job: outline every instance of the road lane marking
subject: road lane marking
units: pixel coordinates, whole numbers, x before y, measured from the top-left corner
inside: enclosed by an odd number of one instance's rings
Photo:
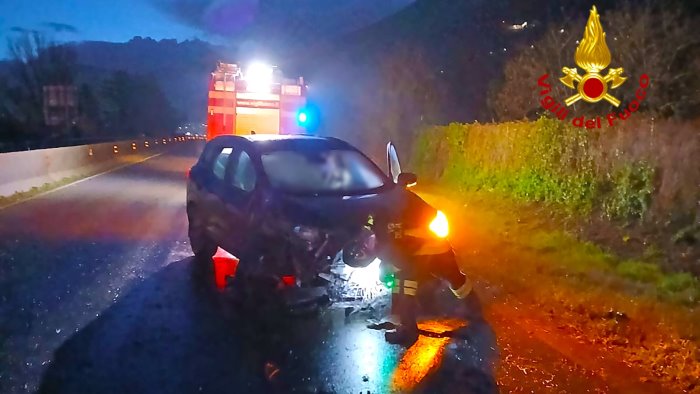
[[[89,176],[61,186],[55,188],[14,202],[4,206],[0,206],[0,211],[32,200],[46,195],[75,185],[89,180],[124,168],[130,166],[142,163],[148,160],[162,155],[167,152],[161,152],[156,154],[155,154],[133,162],[129,162],[107,170]]]

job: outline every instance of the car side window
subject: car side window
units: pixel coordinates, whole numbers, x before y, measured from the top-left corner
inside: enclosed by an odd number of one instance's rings
[[[231,178],[231,183],[234,188],[247,192],[252,191],[255,187],[257,177],[253,163],[248,153],[244,151],[241,151],[233,168],[233,175]]]
[[[216,158],[213,163],[212,171],[215,177],[219,180],[224,181],[226,168],[229,158],[233,151],[233,149],[229,147],[230,148],[223,148]]]
[[[200,158],[199,163],[206,165],[212,163],[215,158],[221,151],[221,146],[214,142],[209,142],[205,147],[203,152]]]

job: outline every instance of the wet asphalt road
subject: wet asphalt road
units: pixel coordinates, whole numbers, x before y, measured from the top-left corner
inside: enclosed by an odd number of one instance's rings
[[[181,147],[180,151],[156,157],[142,163],[89,179],[0,211],[0,392],[30,392],[37,388],[43,372],[49,367],[55,351],[67,340],[76,335],[134,287],[172,262],[186,257],[185,232],[186,221],[183,209],[185,168],[192,163],[192,155]],[[192,143],[188,149],[196,149]]]
[[[223,392],[380,393],[392,391],[441,392],[494,392],[492,369],[496,354],[495,339],[488,323],[472,324],[468,329],[475,340],[423,337],[409,350],[385,343],[382,331],[367,328],[368,311],[362,311],[346,316],[345,308],[330,307],[313,317],[288,317],[273,313],[252,318],[232,307],[230,300],[212,287],[212,279],[199,276],[186,239],[185,192],[185,173],[196,157],[198,147],[191,143],[132,166],[86,180],[0,211],[0,393],[44,392],[49,393],[168,393]]]

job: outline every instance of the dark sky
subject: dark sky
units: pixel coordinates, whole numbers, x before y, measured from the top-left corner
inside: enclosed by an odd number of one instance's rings
[[[260,33],[269,29],[276,35],[299,34],[335,35],[367,25],[391,14],[415,0],[29,0],[2,0],[0,4],[0,56],[6,56],[5,40],[20,30],[39,30],[47,32],[60,41],[100,40],[118,42],[124,42],[137,35],[156,39],[173,38],[180,40],[198,38],[219,43],[235,43],[249,38],[251,34],[265,36]]]

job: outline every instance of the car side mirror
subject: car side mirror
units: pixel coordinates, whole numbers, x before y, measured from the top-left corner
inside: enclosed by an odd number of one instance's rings
[[[417,175],[413,173],[400,173],[397,180],[397,184],[403,187],[409,187],[414,186],[417,182]]]
[[[387,143],[387,167],[389,171],[388,175],[390,176],[393,182],[398,183],[398,177],[401,172],[401,168],[398,155],[396,148],[392,142]]]

